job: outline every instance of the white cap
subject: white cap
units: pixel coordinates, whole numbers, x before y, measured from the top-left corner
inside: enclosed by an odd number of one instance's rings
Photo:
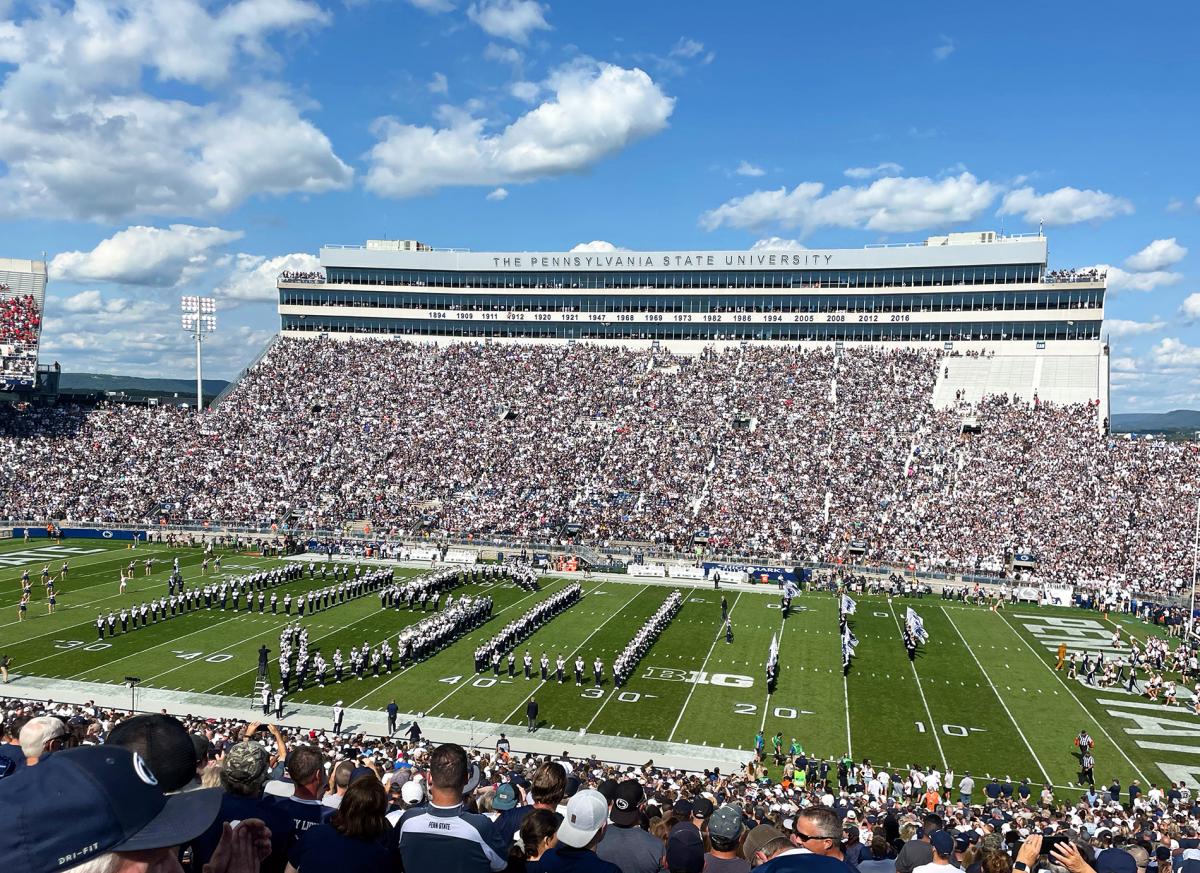
[[[602,827],[606,824],[608,816],[608,805],[603,795],[592,789],[585,789],[578,792],[568,800],[564,817],[557,831],[558,840],[570,847],[580,849],[585,847]]]
[[[425,792],[423,783],[415,779],[409,779],[401,788],[401,797],[404,802],[411,806],[423,803],[425,799]]]

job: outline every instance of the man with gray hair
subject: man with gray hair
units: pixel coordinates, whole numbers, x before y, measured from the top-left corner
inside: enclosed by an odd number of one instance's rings
[[[192,842],[193,869],[201,869],[211,858],[221,836],[224,823],[252,819],[262,820],[271,832],[271,853],[262,863],[262,873],[283,873],[287,865],[289,851],[296,837],[294,822],[291,817],[263,796],[263,789],[269,774],[269,756],[265,747],[257,740],[247,739],[234,745],[227,752],[221,767],[220,780],[223,793],[219,811],[213,824]]]
[[[19,741],[27,766],[33,766],[39,763],[39,760],[52,752],[61,750],[66,746],[67,734],[66,727],[62,720],[54,716],[39,716],[29,720],[20,730]]]

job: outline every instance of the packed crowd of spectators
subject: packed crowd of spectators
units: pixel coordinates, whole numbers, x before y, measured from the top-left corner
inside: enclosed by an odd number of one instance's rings
[[[1103,281],[1106,277],[1108,271],[1094,267],[1074,268],[1046,271],[1043,281],[1049,283]]]
[[[1097,405],[1057,406],[1030,398],[996,397],[937,411],[931,401],[939,366],[937,353],[907,349],[803,350],[757,346],[686,356],[580,344],[569,346],[460,343],[439,347],[388,340],[346,342],[281,338],[215,410],[200,417],[165,406],[36,407],[0,409],[0,515],[10,519],[69,519],[114,523],[203,522],[305,531],[343,531],[355,523],[383,537],[507,538],[530,542],[636,543],[655,553],[692,554],[698,538],[714,556],[754,555],[781,562],[851,562],[969,573],[998,573],[1014,551],[1034,553],[1038,578],[1106,589],[1172,592],[1190,578],[1198,458],[1192,444],[1121,440],[1104,435]]]
[[[279,280],[286,282],[303,283],[323,283],[327,280],[324,273],[320,271],[282,271],[279,276]]]
[[[27,295],[0,297],[0,345],[29,345],[37,342],[41,323],[41,315],[34,296]]]
[[[0,837],[0,862],[33,873],[178,869],[178,859],[211,873],[427,870],[469,873],[588,871],[595,873],[684,873],[806,870],[812,873],[912,873],[941,863],[986,873],[1065,868],[1071,873],[1190,873],[1189,862],[1200,862],[1200,799],[1184,783],[1089,786],[1066,794],[1023,780],[979,778],[916,765],[878,769],[868,760],[820,760],[775,741],[775,754],[753,755],[735,772],[621,765],[564,751],[560,756],[520,754],[504,735],[489,749],[432,744],[415,722],[389,736],[343,733],[205,716],[131,713],[95,706],[2,698],[0,702],[0,800],[11,813]]]

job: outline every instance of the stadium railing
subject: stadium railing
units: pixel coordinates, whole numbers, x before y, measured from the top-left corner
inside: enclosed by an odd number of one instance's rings
[[[211,402],[209,408],[213,410],[229,394],[235,389],[242,380],[263,360],[279,339],[280,334],[273,334],[259,353],[250,364],[237,374]]]

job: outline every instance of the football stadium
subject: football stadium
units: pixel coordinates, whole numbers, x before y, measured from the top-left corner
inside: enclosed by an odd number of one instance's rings
[[[265,718],[338,734],[395,735],[416,725],[428,737],[491,750],[503,735],[517,748],[778,778],[802,755],[815,778],[832,768],[850,780],[867,765],[906,779],[1030,786],[1071,798],[1090,784],[1199,787],[1200,672],[1189,632],[1196,455],[1192,444],[1118,441],[1107,433],[1109,349],[1102,339],[1105,275],[1049,266],[1046,237],[974,232],[856,250],[592,254],[445,252],[412,240],[323,247],[323,270],[278,277],[279,335],[204,414],[171,405],[54,402],[52,368],[35,366],[44,265],[8,263],[6,384],[27,401],[3,407],[5,639],[10,695],[186,714]]]

